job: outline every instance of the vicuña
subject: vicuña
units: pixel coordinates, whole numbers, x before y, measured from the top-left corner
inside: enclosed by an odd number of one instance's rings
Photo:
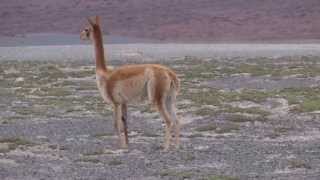
[[[176,97],[179,91],[180,83],[175,73],[170,69],[162,65],[154,64],[146,64],[124,65],[112,70],[106,66],[103,43],[103,34],[101,28],[100,18],[97,16],[93,18],[88,18],[89,26],[79,33],[82,40],[91,40],[93,43],[95,52],[96,74],[96,80],[97,86],[104,101],[113,106],[114,116],[114,122],[119,138],[121,148],[128,148],[127,113],[127,107],[130,102],[135,102],[139,100],[145,99],[149,100],[152,105],[154,105],[159,112],[166,125],[164,145],[164,150],[168,150],[169,148],[172,135],[171,134],[172,128],[175,133],[175,143],[177,147],[179,144],[180,124],[176,112]]]

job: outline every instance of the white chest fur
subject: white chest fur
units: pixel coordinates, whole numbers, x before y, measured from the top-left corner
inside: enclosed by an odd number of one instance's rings
[[[103,99],[106,103],[110,103],[111,102],[108,96],[107,91],[107,86],[105,78],[100,75],[96,74],[96,80],[98,89]]]

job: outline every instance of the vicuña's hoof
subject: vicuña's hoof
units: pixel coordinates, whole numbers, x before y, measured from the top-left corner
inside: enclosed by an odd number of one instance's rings
[[[180,144],[176,144],[175,147],[177,150],[180,149]]]
[[[123,149],[128,149],[128,144],[124,143],[120,143],[120,148]]]
[[[163,150],[164,152],[168,152],[169,150],[169,146],[165,145],[164,144]]]

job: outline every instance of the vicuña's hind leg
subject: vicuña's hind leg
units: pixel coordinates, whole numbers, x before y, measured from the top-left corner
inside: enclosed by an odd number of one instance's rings
[[[175,143],[177,148],[179,148],[180,144],[180,131],[181,125],[180,124],[180,120],[177,118],[175,122]],[[175,114],[177,113],[175,112],[174,112]]]
[[[169,148],[171,139],[172,136],[171,135],[172,124],[173,125],[171,117],[167,110],[165,103],[166,102],[162,102],[158,104],[158,109],[160,114],[164,120],[166,125],[165,134],[164,149],[166,152]]]
[[[176,110],[175,105],[171,105],[174,106],[173,109],[173,110],[172,114],[175,120],[175,127],[174,125],[175,129],[175,143],[177,148],[179,148],[180,144],[180,127],[181,129],[180,121],[176,114]]]
[[[166,107],[172,118],[174,123],[175,139],[175,143],[177,148],[179,147],[180,143],[180,121],[178,117],[177,118],[176,107],[176,95],[174,91],[170,96],[167,97],[166,102]]]

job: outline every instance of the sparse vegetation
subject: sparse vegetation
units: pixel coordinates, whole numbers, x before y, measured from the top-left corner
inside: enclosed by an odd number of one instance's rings
[[[101,139],[101,138],[114,136],[115,135],[114,132],[105,132],[103,133],[98,133],[93,135],[93,137]]]
[[[207,115],[212,116],[217,114],[217,111],[213,109],[207,108],[201,108],[197,109],[194,113],[197,115],[202,116],[209,116]]]
[[[291,130],[293,129],[289,127],[276,127],[274,130],[275,133],[280,134],[284,134],[290,131]]]
[[[275,139],[282,136],[281,135],[281,134],[277,132],[273,132],[268,134],[267,133],[266,137],[271,139]]]
[[[307,64],[299,62],[291,64],[289,62],[288,64],[276,65],[270,63],[270,60],[265,60],[267,61],[263,61],[251,63],[232,64],[223,68],[219,69],[219,73],[228,75],[246,73],[250,74],[252,76],[262,76],[269,75],[273,77],[280,77],[294,75],[298,75],[301,77],[314,77],[320,75],[320,64],[314,63],[307,63]]]
[[[214,63],[210,62],[204,62],[202,61],[195,63],[192,65],[187,66],[185,67],[187,68],[180,72],[184,74],[183,79],[183,81],[189,81],[195,79],[200,80],[213,79],[217,77],[218,76],[217,72],[217,67]],[[179,73],[179,70],[178,71]]]
[[[213,176],[209,176],[208,178],[205,178],[205,180],[239,180],[239,178],[231,176],[221,175],[216,175],[218,176],[215,175],[211,175]]]
[[[289,168],[292,169],[297,169],[301,168],[308,169],[312,169],[312,168],[308,163],[303,160],[296,159],[293,159],[289,160]]]
[[[105,151],[102,149],[100,149],[92,152],[88,152],[82,155],[85,156],[95,156],[105,154]]]
[[[90,157],[86,156],[87,157],[83,157],[75,161],[78,162],[82,162],[91,163],[98,164],[96,163],[100,163],[102,162],[98,159],[94,157]]]
[[[239,114],[230,114],[232,115],[228,115],[227,118],[229,121],[241,123],[242,122],[253,122],[255,121],[264,122],[266,121],[266,117],[260,116],[247,116]]]
[[[118,166],[122,164],[122,161],[118,160],[114,158],[108,162],[108,165],[113,166]]]
[[[204,135],[200,133],[195,133],[197,132],[193,133],[192,134],[187,137],[189,138],[193,138],[204,137]]]
[[[232,113],[244,113],[256,115],[261,115],[259,116],[264,117],[271,114],[270,113],[270,112],[263,110],[257,107],[247,108],[242,108],[236,107],[226,106],[223,108],[223,112]]]
[[[279,96],[280,96],[287,99],[290,105],[291,104],[296,104],[298,105],[294,110],[298,112],[308,112],[320,110],[320,89],[319,87],[315,87],[311,88],[312,87],[308,88],[289,88],[282,90],[279,92]]]
[[[195,131],[202,132],[213,131],[218,134],[230,133],[230,132],[234,131],[239,130],[239,125],[235,124],[225,124],[218,126],[220,125],[209,124],[207,125],[200,126],[196,128],[195,127]]]
[[[195,128],[195,131],[201,132],[210,131],[215,131],[218,127],[217,126],[212,124],[207,124],[209,125],[205,125]]]
[[[250,101],[258,103],[260,103],[268,98],[273,96],[272,92],[266,92],[254,90],[243,90],[239,92],[233,91],[224,91],[212,89],[206,89],[205,91],[201,91],[196,93],[191,93],[184,96],[189,99],[190,99],[196,103],[200,105],[200,104],[213,105],[219,106],[223,103],[235,101]]]
[[[91,67],[87,69],[79,69],[76,71],[71,71],[66,73],[67,75],[68,76],[74,78],[81,78],[93,76],[95,75],[95,71],[94,67]]]
[[[195,160],[196,158],[194,154],[189,152],[182,153],[182,156],[181,156],[184,161],[186,161],[186,162]]]
[[[20,146],[26,146],[24,147],[32,146],[36,145],[36,144],[28,140],[21,138],[2,138],[1,140],[0,138],[0,143],[7,144],[8,146],[8,148],[2,152],[8,152],[16,149]]]
[[[149,130],[145,130],[145,132],[144,130],[142,136],[149,137],[159,137],[160,135],[155,132],[153,132]]]
[[[165,169],[166,170],[162,170],[159,174],[162,178],[163,177],[169,176],[174,178],[177,179],[181,180],[190,178],[195,174],[189,171],[180,171]]]

